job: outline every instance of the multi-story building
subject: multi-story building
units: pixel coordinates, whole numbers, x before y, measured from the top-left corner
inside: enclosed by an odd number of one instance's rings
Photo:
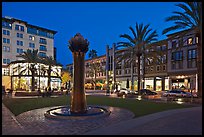
[[[28,23],[28,22],[18,19],[10,17],[2,17],[2,75],[5,77],[2,77],[3,81],[2,86],[6,86],[6,88],[10,88],[11,83],[12,82],[8,80],[10,75],[10,68],[7,66],[12,62],[18,60],[22,60],[22,58],[18,57],[16,56],[20,54],[21,54],[28,49],[32,50],[34,49],[38,49],[39,56],[43,57],[50,56],[57,58],[56,57],[54,46],[54,36],[57,32],[53,30],[48,29],[34,25]]]
[[[169,84],[167,72],[167,57],[168,59],[167,53],[167,49],[168,45],[166,40],[160,40],[162,41],[155,42],[151,44],[151,46],[152,48],[147,52],[147,56],[145,60],[145,66],[144,64],[145,70],[143,71],[145,71],[144,75],[145,77],[143,81],[141,82],[144,82],[144,88],[156,91],[160,91],[169,90]],[[155,53],[155,57],[154,59],[151,55],[153,54],[148,54],[150,52],[154,52]]]
[[[169,37],[168,42],[168,73],[170,85],[170,88],[178,88],[182,87],[187,90],[191,90],[197,92],[197,82],[198,84],[197,77],[197,57],[198,59],[197,49],[198,37],[196,37],[196,35],[192,33],[187,33],[183,36],[181,37],[173,37],[173,34],[174,35],[178,35],[178,33],[182,33],[180,32],[169,35],[166,35]],[[182,31],[184,34],[186,31]]]
[[[182,38],[176,37],[174,39],[170,39],[173,35],[177,35],[177,33],[173,33],[175,34],[168,35],[167,34],[168,38],[163,40],[158,41],[151,44],[152,48],[148,50],[145,60],[142,56],[141,63],[140,71],[141,77],[141,85],[140,87],[158,92],[168,90],[175,88],[183,88],[189,91],[197,91],[197,67],[196,63],[197,55],[197,48],[198,38],[193,34],[185,34]],[[86,60],[85,63],[86,72],[85,76],[86,82],[90,82],[90,78],[87,72],[89,71],[89,64],[95,62],[102,62],[101,65],[103,69],[102,74],[98,72],[96,79],[104,83],[105,85],[106,79],[104,71],[107,71],[109,75],[109,83],[111,90],[114,82],[118,85],[119,88],[126,88],[127,82],[131,82],[131,64],[124,61],[124,60],[119,63],[114,63],[114,53],[117,54],[120,50],[114,52],[113,47],[108,49],[106,55],[101,56],[96,58],[92,60]],[[133,72],[134,90],[137,90],[137,61],[133,65]],[[151,52],[158,53],[157,57],[153,58],[152,54],[147,54]],[[70,64],[66,66],[72,71],[74,65]],[[108,60],[108,68],[106,64]],[[108,58],[105,56],[108,55]]]

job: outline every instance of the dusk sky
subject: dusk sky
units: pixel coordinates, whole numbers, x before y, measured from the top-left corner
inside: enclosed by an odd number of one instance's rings
[[[129,29],[130,25],[135,29],[136,22],[145,24],[150,24],[150,28],[157,30],[158,36],[159,34],[158,41],[166,38],[165,34],[162,37],[162,30],[172,25],[173,24],[169,22],[165,22],[165,18],[171,15],[173,11],[178,11],[179,9],[175,4],[179,2],[2,2],[2,16],[8,16],[16,18],[27,22],[30,24],[35,25],[49,29],[57,31],[54,41],[54,45],[57,49],[57,61],[64,65],[64,66],[73,62],[71,52],[68,48],[68,40],[72,37],[78,32],[82,34],[82,36],[90,42],[89,50],[93,49],[97,51],[98,56],[105,55],[106,51],[106,45],[112,46],[112,44],[125,40],[119,37],[120,34],[129,34],[132,36],[131,32]],[[88,57],[88,51],[86,55],[86,60]]]

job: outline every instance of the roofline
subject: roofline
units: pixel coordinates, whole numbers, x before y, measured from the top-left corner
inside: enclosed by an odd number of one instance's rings
[[[55,34],[58,32],[56,31],[42,27],[35,25],[30,24],[25,21],[11,17],[11,18],[2,17],[2,20],[6,20],[12,22],[12,23],[16,21],[20,22],[25,23],[26,26],[35,27],[36,28],[50,32],[53,32],[51,33]]]
[[[166,35],[168,37],[179,34],[183,32],[184,32],[192,30],[193,29],[186,29],[181,31],[180,31]]]
[[[105,57],[107,55],[103,54],[105,55],[98,56],[94,58],[93,57],[93,61],[94,59],[98,59],[102,57]],[[69,63],[71,64],[67,64],[66,66],[73,65],[73,63]],[[92,60],[92,59],[88,59],[84,61],[88,61]]]

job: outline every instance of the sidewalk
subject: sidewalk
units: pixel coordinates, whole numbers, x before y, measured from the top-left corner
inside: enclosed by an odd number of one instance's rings
[[[19,122],[17,121],[15,117],[10,111],[10,110],[7,109],[3,103],[2,104],[2,135],[22,135],[26,134],[26,132]]]
[[[84,135],[202,135],[202,106],[200,107],[195,107],[191,108],[179,109],[170,110],[149,115],[122,122],[118,124],[111,125],[107,127],[98,129],[90,132],[88,132]]]

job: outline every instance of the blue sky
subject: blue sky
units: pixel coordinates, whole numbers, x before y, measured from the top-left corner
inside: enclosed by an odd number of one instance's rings
[[[159,36],[158,40],[166,39],[166,36],[162,35],[162,30],[172,25],[172,23],[164,21],[166,17],[172,15],[172,11],[179,10],[179,8],[175,6],[176,2],[2,2],[2,16],[8,16],[20,19],[26,21],[31,24],[46,28],[57,31],[54,41],[54,45],[57,49],[57,61],[64,65],[64,66],[73,62],[71,51],[68,48],[68,40],[72,37],[79,32],[90,42],[89,49],[93,49],[97,51],[98,56],[104,55],[106,50],[106,45],[112,46],[112,44],[125,40],[118,35],[125,33],[131,35],[131,31],[129,29],[130,26],[135,27],[136,22],[145,24],[150,24],[150,28],[157,31]],[[88,51],[85,58],[88,59]]]

